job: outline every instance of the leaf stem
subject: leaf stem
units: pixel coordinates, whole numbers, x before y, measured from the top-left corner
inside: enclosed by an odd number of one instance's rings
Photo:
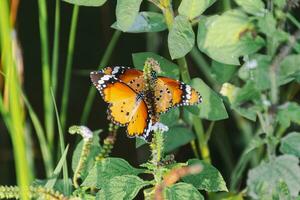
[[[111,57],[113,51],[120,37],[121,33],[121,31],[116,30],[113,35],[109,43],[101,60],[99,64],[99,65],[98,69],[100,69],[107,65],[108,62]],[[85,104],[83,109],[83,113],[81,117],[80,123],[82,124],[86,124],[92,107],[92,104],[96,94],[96,90],[92,87],[90,87]]]

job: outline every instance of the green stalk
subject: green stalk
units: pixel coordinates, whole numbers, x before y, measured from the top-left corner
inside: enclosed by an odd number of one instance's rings
[[[0,3],[0,40],[2,56],[2,66],[6,75],[4,79],[5,79],[5,87],[7,87],[7,91],[9,92],[7,105],[3,104],[2,96],[0,96],[1,100],[1,113],[4,114],[3,117],[11,136],[13,148],[17,181],[18,184],[21,189],[20,194],[21,199],[28,199],[28,191],[32,176],[28,161],[26,158],[25,126],[25,114],[23,105],[21,100],[22,96],[19,77],[16,64],[16,60],[14,60],[13,54],[12,41],[13,41],[11,36],[12,30],[10,23],[9,12],[9,6],[7,0],[2,0]]]
[[[68,103],[70,86],[71,76],[72,67],[73,61],[74,45],[75,43],[76,31],[78,19],[79,7],[78,5],[75,5],[73,9],[70,32],[69,39],[67,55],[66,69],[65,72],[63,89],[63,93],[61,107],[60,119],[61,119],[62,130],[65,130],[66,122],[67,118],[66,114],[67,114]]]
[[[38,0],[39,14],[39,19],[40,39],[41,43],[42,61],[42,67],[43,89],[43,98],[45,117],[45,124],[47,137],[50,148],[53,148],[54,130],[54,115],[53,106],[51,102],[51,98],[50,87],[51,89],[50,74],[49,54],[48,50],[49,50],[48,40],[47,25],[47,13],[46,0]]]
[[[202,122],[200,118],[196,116],[193,116],[193,125],[195,128],[196,134],[199,140],[200,152],[201,150],[202,157],[206,162],[210,163],[211,161],[210,156],[210,152],[206,141],[206,137],[203,128]],[[160,0],[159,5],[157,5],[162,11],[164,15],[165,19],[167,25],[169,30],[172,26],[174,19],[174,14],[173,9],[171,4],[171,0]],[[182,80],[188,84],[191,80],[190,75],[188,69],[187,63],[185,57],[184,57],[177,59],[177,63],[178,63],[181,74]],[[193,148],[193,143],[191,143],[191,144]],[[197,152],[193,154],[197,155]]]
[[[54,35],[54,40],[52,56],[52,73],[51,71],[52,79],[52,86],[54,94],[56,94],[57,84],[58,69],[59,51],[59,44],[60,20],[60,0],[56,0],[55,12],[55,16]]]
[[[116,30],[113,35],[109,43],[108,47],[107,47],[103,56],[101,60],[99,65],[98,70],[102,68],[107,65],[108,62],[117,43],[121,34],[121,32],[117,30]],[[80,119],[81,124],[86,124],[92,107],[92,104],[96,94],[96,92],[95,88],[91,87],[90,88],[87,98],[85,102],[85,103],[82,116],[81,117],[81,121]]]

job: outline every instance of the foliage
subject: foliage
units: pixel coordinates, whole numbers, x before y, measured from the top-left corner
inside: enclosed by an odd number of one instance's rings
[[[1,0],[0,5],[1,84],[0,109],[2,118],[11,138],[15,161],[16,177],[18,186],[0,186],[0,198],[17,198],[28,199],[34,197],[65,199],[133,199],[143,194],[145,199],[244,199],[298,199],[300,190],[300,170],[299,166],[300,148],[300,103],[299,98],[300,84],[300,23],[297,18],[298,0],[226,0],[222,1],[208,0],[118,0],[114,3],[104,0],[55,0],[55,8],[53,41],[49,40],[48,5],[45,0],[38,0],[39,27],[41,50],[41,71],[43,94],[43,116],[39,116],[26,94],[22,80],[23,61],[20,55],[21,48],[18,44],[14,17],[17,13],[13,6],[16,1],[12,1],[11,9],[7,0]],[[149,158],[143,158],[143,163],[133,166],[128,160],[110,155],[113,148],[118,148],[117,133],[120,128],[110,123],[107,134],[91,131],[85,126],[74,126],[69,129],[70,133],[83,136],[76,144],[65,145],[68,117],[73,114],[69,108],[72,73],[79,11],[83,7],[87,10],[97,7],[103,8],[108,4],[114,4],[116,21],[109,27],[100,27],[104,29],[112,28],[115,32],[97,68],[105,67],[109,62],[121,33],[147,35],[149,48],[144,52],[132,52],[132,63],[135,68],[142,70],[150,57],[159,63],[161,70],[159,75],[179,79],[195,88],[202,96],[204,102],[195,106],[174,109],[160,116],[160,122],[167,126],[169,130],[155,130],[152,142],[148,144],[142,139],[136,138],[136,148],[147,146],[151,154]],[[59,39],[62,6],[73,7],[67,50],[66,65],[63,69],[64,75],[61,86],[58,83],[58,70],[60,55]],[[46,176],[40,181],[34,171],[34,155],[30,145],[31,129],[27,127],[27,119],[30,119],[39,144]],[[90,113],[95,93],[94,88],[89,91],[80,121],[86,126]],[[185,162],[175,161],[183,148],[191,148],[194,157]],[[244,149],[236,162],[230,152]],[[153,37],[160,41],[157,49]],[[71,156],[69,150],[70,145],[74,149]],[[49,53],[51,44],[54,52]],[[66,157],[72,157],[71,163]],[[221,168],[219,162],[225,163]],[[73,169],[71,174],[67,168]],[[150,49],[156,49],[154,53]]]

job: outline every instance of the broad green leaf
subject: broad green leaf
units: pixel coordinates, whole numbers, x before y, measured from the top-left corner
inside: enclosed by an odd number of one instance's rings
[[[237,71],[237,66],[233,65],[229,65],[221,63],[214,61],[212,61],[211,72],[212,76],[218,83],[222,84],[226,82],[230,81],[233,76]]]
[[[108,0],[62,0],[64,1],[75,5],[84,6],[92,6],[94,7],[101,6]]]
[[[217,94],[204,83],[201,79],[197,78],[195,78],[194,80],[193,78],[191,85],[202,95],[203,101],[198,105],[199,111],[200,109],[199,116],[202,118],[215,121],[216,120],[220,120],[228,118],[228,115],[222,100],[220,96]]]
[[[140,12],[137,17],[136,16],[134,23],[124,32],[134,33],[153,32],[157,32],[165,30],[167,28],[164,17],[162,14],[154,12]],[[120,30],[122,30],[118,25],[118,23],[116,22],[110,27]]]
[[[263,16],[265,14],[266,10],[265,11],[265,6],[262,0],[235,0],[236,3],[243,8],[244,11],[250,14],[252,14],[258,16]]]
[[[282,9],[286,6],[287,0],[273,0],[274,4],[281,9]]]
[[[253,26],[250,21],[247,15],[239,10],[231,10],[226,12],[220,16],[213,16],[206,18],[204,18],[199,21],[197,42],[199,49],[205,53],[210,57],[215,60],[222,63],[234,65],[239,65],[239,57],[253,53],[260,49],[264,44],[264,40],[258,36],[254,37],[248,32],[251,28]]]
[[[203,167],[202,171],[198,174],[193,175],[189,175],[182,178],[184,182],[189,183],[196,187],[196,188],[200,190],[204,190],[210,192],[224,191],[228,191],[226,185],[225,181],[220,173],[216,168],[209,164],[203,161],[196,159],[191,159],[189,160],[188,161],[188,165],[201,164],[202,168]]]
[[[178,9],[179,14],[185,16],[190,20],[191,20],[199,16],[209,7],[217,0],[182,0]]]
[[[255,87],[259,90],[265,90],[269,88],[270,88],[269,69],[270,64],[271,66],[271,57],[269,56],[259,54],[255,54],[255,55],[250,56],[239,70],[239,76],[242,80],[246,81],[250,80],[254,82],[255,83]]]
[[[292,132],[288,134],[288,135],[281,139],[281,142],[280,151],[285,154],[289,154],[294,155],[298,157],[300,157],[300,133],[298,132]]]
[[[288,83],[296,78],[299,73],[300,73],[300,69],[299,65],[300,61],[300,54],[292,54],[287,56],[286,56],[280,64],[279,71],[278,75],[279,73],[278,79],[279,85],[282,85]]]
[[[175,59],[180,58],[184,56],[189,52],[190,52],[194,45],[195,41],[195,35],[193,31],[192,26],[186,17],[180,15],[175,18],[172,26],[169,33],[168,38],[168,45],[170,54],[172,59]]]
[[[300,107],[297,103],[293,102],[288,102],[278,107],[278,111],[277,120],[283,128],[288,128],[292,122],[296,123],[300,125]]]
[[[100,144],[99,143],[99,136],[95,134],[93,136],[92,143],[90,147],[90,151],[88,155],[86,155],[86,160],[84,168],[82,169],[80,174],[82,179],[84,179],[87,175],[94,164],[94,160],[98,153],[100,152],[101,148]],[[73,172],[74,172],[79,162],[80,157],[82,152],[82,149],[84,141],[82,139],[77,145],[73,153],[72,160],[72,168]]]
[[[249,171],[248,176],[247,182],[248,190],[248,194],[254,199],[266,199],[266,197],[272,197],[272,195],[276,193],[277,189],[278,183],[283,182],[282,181],[286,183],[291,196],[296,197],[300,190],[300,175],[299,160],[297,157],[290,155],[284,155],[276,158],[268,162],[263,162],[257,167]]]
[[[192,140],[195,139],[195,136],[191,130],[186,127],[178,126],[174,126],[168,129],[170,130],[164,134],[165,138],[164,145],[164,151],[168,153],[178,148],[179,147],[184,145],[188,143]]]
[[[175,184],[170,187],[167,187],[165,190],[165,198],[168,200],[204,200],[204,198],[202,195],[193,185],[185,183],[180,182]]]
[[[258,19],[258,25],[260,32],[261,32],[269,36],[272,36],[276,31],[276,20],[273,15],[273,14],[269,12],[267,13],[262,17]]]
[[[169,127],[170,127],[176,124],[178,121],[180,113],[179,108],[174,108],[172,109],[166,113],[162,114],[160,117],[160,122],[168,126]]]
[[[117,22],[118,26],[121,30],[125,32],[129,30],[132,26],[134,23],[138,15],[140,7],[142,0],[117,0],[116,13]]]
[[[91,187],[101,188],[107,184],[109,180],[116,176],[127,175],[138,175],[138,174],[143,172],[143,169],[138,169],[131,166],[126,160],[119,158],[107,158],[99,162],[98,161],[90,171],[88,175],[82,184],[82,186]]]
[[[139,190],[148,185],[150,184],[137,176],[131,175],[124,175],[122,176],[116,176],[108,181],[103,187],[97,195],[97,199],[102,200],[119,200],[124,199],[129,200],[134,199],[134,197],[138,194]]]
[[[177,65],[164,58],[163,57],[151,52],[139,52],[141,53],[136,53],[132,54],[133,61],[134,67],[138,69],[143,70],[144,64],[147,58],[152,58],[159,62],[162,73],[159,75],[170,77],[175,79],[179,79],[179,70]]]

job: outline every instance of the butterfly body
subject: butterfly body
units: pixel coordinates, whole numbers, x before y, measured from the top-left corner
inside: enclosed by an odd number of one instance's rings
[[[149,141],[151,138],[151,128],[158,120],[159,116],[174,107],[188,105],[194,105],[200,103],[202,99],[199,93],[190,86],[182,82],[166,77],[156,76],[156,73],[151,74],[150,81],[152,90],[150,91],[145,82],[143,71],[122,66],[118,66],[114,67],[107,67],[99,71],[91,72],[90,76],[93,83],[99,91],[105,102],[109,103],[108,110],[108,118],[118,125],[123,126],[127,126],[127,135],[130,137],[139,136]]]

